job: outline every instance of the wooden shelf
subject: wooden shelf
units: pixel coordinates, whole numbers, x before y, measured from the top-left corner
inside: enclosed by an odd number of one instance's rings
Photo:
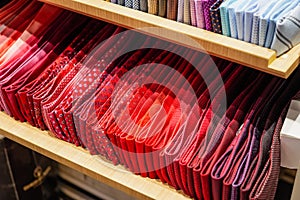
[[[128,8],[108,2],[99,0],[40,0],[40,1],[82,14],[98,19],[130,29],[136,29],[141,32],[196,49],[204,50],[210,54],[228,60],[283,78],[288,78],[300,62],[300,45],[298,45],[281,57],[277,58],[275,51],[252,44],[207,31],[188,25],[139,11]]]
[[[4,113],[0,111],[0,134],[8,138],[48,157],[58,162],[74,169],[103,183],[120,190],[137,199],[191,199],[184,195],[181,191],[177,191],[166,184],[161,183],[160,181],[142,177],[131,173],[121,166],[115,166],[101,159],[97,156],[93,156],[80,147],[77,147],[71,144],[50,136],[47,131],[42,131],[26,123],[22,123],[13,119]]]

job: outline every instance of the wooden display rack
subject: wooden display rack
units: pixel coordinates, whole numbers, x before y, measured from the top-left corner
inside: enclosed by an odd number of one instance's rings
[[[300,44],[296,46],[287,53],[276,59],[275,51],[204,30],[195,27],[142,12],[104,1],[98,0],[40,0],[40,1],[82,14],[114,24],[130,29],[134,29],[147,34],[195,49],[203,51],[203,49],[210,54],[234,62],[277,76],[287,79],[300,63]],[[191,199],[179,191],[177,191],[166,184],[161,183],[160,181],[141,177],[133,174],[127,171],[121,166],[115,166],[109,163],[102,161],[97,156],[93,156],[83,149],[50,136],[48,132],[40,130],[25,123],[18,122],[4,113],[0,111],[0,134],[50,158],[58,162],[74,169],[97,180],[122,191],[138,199]],[[190,42],[191,39],[197,42]]]
[[[293,72],[300,62],[300,44],[296,46],[287,53],[277,58],[275,51],[249,43],[228,37],[201,29],[188,25],[132,9],[101,0],[40,0],[40,1],[82,14],[130,29],[136,29],[144,33],[151,35],[176,43],[187,46],[194,49],[203,50],[203,49],[211,55],[212,55],[250,67],[279,77],[286,78]],[[197,42],[191,42],[185,38],[187,37]],[[149,29],[149,27],[154,27],[160,29]]]

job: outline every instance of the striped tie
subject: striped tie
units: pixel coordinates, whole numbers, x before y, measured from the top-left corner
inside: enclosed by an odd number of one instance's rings
[[[158,15],[158,0],[148,0],[148,13],[156,15]]]

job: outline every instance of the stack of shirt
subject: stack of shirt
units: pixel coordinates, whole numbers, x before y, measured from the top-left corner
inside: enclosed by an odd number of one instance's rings
[[[228,0],[220,5],[220,10],[222,29],[223,34],[241,40],[259,45],[264,47],[271,48],[277,51],[277,55],[280,55],[293,47],[300,42],[300,28],[299,24],[300,20],[300,1],[282,0],[279,1],[273,0],[267,2],[260,0],[253,0],[249,1],[243,0]],[[282,26],[284,20],[286,25]]]
[[[296,45],[300,43],[300,0],[271,0],[266,2],[262,0],[179,0],[124,0],[120,1],[110,1],[127,7],[146,12],[180,22],[188,24],[217,33],[272,49],[276,51],[278,56],[283,54]]]
[[[43,130],[49,129],[55,137],[85,148],[92,154],[101,156],[115,164],[122,164],[131,171],[144,177],[157,178],[196,199],[274,199],[280,169],[280,155],[279,134],[289,101],[300,89],[299,81],[300,69],[295,71],[288,81],[252,70],[227,61],[209,56],[202,53],[102,22],[34,1],[24,0],[19,1],[15,0],[0,9],[1,20],[0,79],[0,108],[17,120],[25,121]]]

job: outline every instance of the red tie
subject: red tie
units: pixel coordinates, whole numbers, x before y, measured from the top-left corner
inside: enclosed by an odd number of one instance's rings
[[[33,96],[37,91],[45,89],[46,84],[50,82],[53,78],[57,76],[57,75],[83,47],[91,38],[93,31],[95,31],[93,27],[98,27],[95,21],[92,21],[82,32],[79,36],[77,36],[74,40],[54,62],[42,73],[39,76],[39,77],[28,84],[18,91],[17,97],[18,101],[21,106],[20,108],[25,118],[28,122],[34,126],[40,127],[35,117],[33,102]]]
[[[151,38],[135,32],[127,32],[125,29],[101,22],[50,6],[35,2],[23,0],[13,1],[0,9],[0,108],[17,119],[25,121],[44,130],[48,128],[56,137],[87,149],[91,154],[100,155],[115,164],[122,164],[131,171],[144,177],[157,178],[196,199],[273,199],[279,174],[280,162],[279,134],[289,100],[300,90],[299,81],[300,72],[296,70],[287,81],[242,67],[230,62],[203,54],[190,49]],[[228,106],[225,113],[220,112],[224,95]]]
[[[15,95],[14,95],[19,88],[23,84],[27,81],[31,82],[34,79],[44,70],[46,66],[54,60],[57,55],[55,51],[59,53],[65,48],[66,42],[62,42],[74,31],[82,24],[78,23],[74,27],[74,21],[78,20],[78,16],[75,15],[65,22],[60,25],[68,27],[69,32],[67,32],[59,26],[53,35],[49,35],[51,39],[47,42],[43,42],[34,46],[33,48],[34,52],[32,55],[24,56],[19,62],[20,66],[16,67],[19,63],[15,63],[12,67],[12,69],[15,69],[14,72],[7,77],[1,83],[1,94],[2,104],[5,105],[5,111],[13,116],[17,119],[24,121],[24,119],[17,105]],[[42,45],[42,49],[37,48],[40,45]],[[15,81],[16,86],[11,85]],[[11,92],[8,94],[7,92]]]
[[[0,42],[0,58],[12,45],[21,35],[35,16],[43,4],[35,1],[31,1],[33,2],[21,10],[16,9],[16,11],[19,14],[15,17],[13,19],[10,23],[6,24],[4,30],[1,31]],[[23,7],[18,7],[21,8]]]
[[[48,5],[44,5],[36,15],[35,19],[32,21],[26,30],[20,37],[6,52],[2,57],[1,55],[0,62],[1,66],[6,65],[19,58],[30,49],[33,45],[37,43],[39,39],[43,36],[46,31],[46,30],[50,30],[54,27],[58,26],[61,23],[54,20],[58,18],[59,17],[66,18],[69,13],[67,11],[63,12],[62,13],[63,10],[59,8],[52,6]],[[44,16],[48,16],[47,18]]]

